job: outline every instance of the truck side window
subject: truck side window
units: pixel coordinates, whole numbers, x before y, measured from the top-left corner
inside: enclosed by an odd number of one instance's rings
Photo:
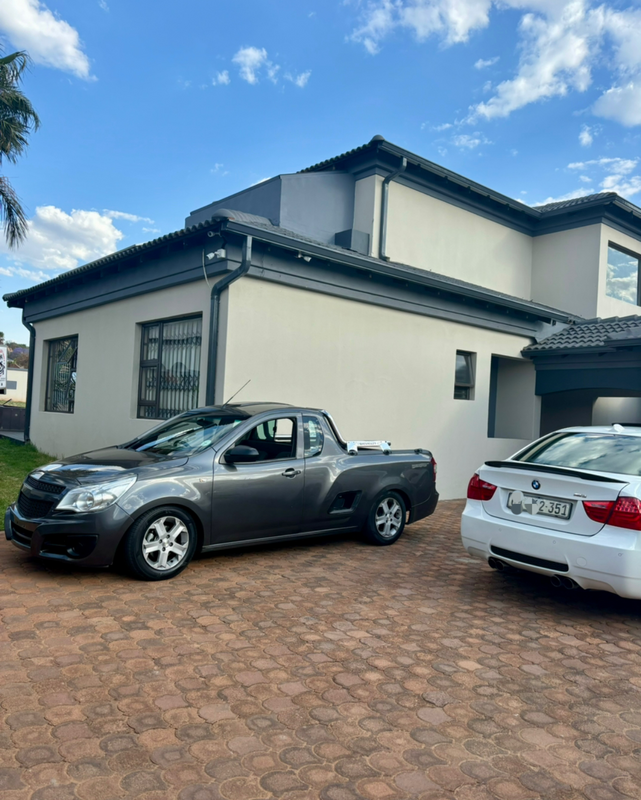
[[[309,458],[318,455],[322,452],[324,440],[324,436],[320,422],[318,418],[310,416],[303,416],[304,444],[304,457]]]

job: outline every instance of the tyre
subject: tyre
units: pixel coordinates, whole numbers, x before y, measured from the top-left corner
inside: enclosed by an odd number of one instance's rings
[[[372,505],[365,528],[365,536],[370,543],[382,546],[393,544],[401,535],[405,527],[406,515],[406,506],[401,496],[394,491],[386,491],[377,497]]]
[[[197,529],[192,517],[182,509],[174,507],[160,507],[149,512],[137,520],[127,533],[122,552],[122,560],[126,569],[135,577],[144,580],[158,581],[172,578],[184,570],[191,560],[197,547]]]

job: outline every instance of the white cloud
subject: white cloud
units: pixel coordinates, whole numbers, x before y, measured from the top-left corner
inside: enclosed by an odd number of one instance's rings
[[[297,75],[293,75],[290,73],[285,73],[285,78],[300,88],[304,88],[307,84],[311,75],[311,69]]]
[[[616,157],[602,157],[597,159],[570,163],[567,167],[571,174],[579,173],[578,180],[585,184],[598,180],[598,188],[589,186],[580,187],[560,197],[554,198],[548,198],[541,204],[572,199],[599,192],[614,192],[628,199],[641,192],[641,172],[639,168],[640,158],[628,159]]]
[[[69,24],[50,11],[48,7],[38,0],[1,0],[0,5],[0,29],[11,41],[16,48],[28,51],[34,62],[69,72],[86,79],[90,79],[90,67],[89,60],[83,49],[78,32]]]
[[[112,219],[120,219],[135,223],[140,222],[146,222],[151,224],[155,223],[153,219],[148,218],[125,212],[106,209],[102,211],[104,215]]]
[[[440,132],[451,129],[454,125],[451,123],[445,123],[434,127],[433,128],[434,131]]]
[[[369,0],[360,4],[361,18],[350,39],[363,44],[370,54],[378,53],[385,38],[395,31],[410,30],[419,41],[435,36],[446,46],[467,41],[471,35],[490,25],[490,11],[516,10],[522,13],[518,28],[519,62],[514,74],[493,89],[493,97],[471,108],[468,120],[503,118],[529,104],[567,95],[571,92],[585,92],[593,83],[592,71],[597,65],[606,72],[607,87],[591,109],[596,115],[617,121],[627,126],[641,125],[641,9],[613,7],[613,3],[596,0]],[[495,59],[479,59],[474,65],[479,69],[489,66]]]
[[[106,1],[107,0],[98,0],[98,4],[101,9],[106,12],[110,12],[110,9]]]
[[[146,233],[152,233],[152,234],[156,233],[160,233],[161,231],[160,229],[154,228],[142,227],[142,231]]]
[[[22,274],[23,264],[39,270],[58,272],[74,268],[80,264],[99,258],[115,251],[118,243],[125,235],[114,226],[112,217],[95,211],[74,210],[69,214],[54,206],[37,207],[34,217],[28,223],[29,229],[27,238],[17,251],[9,251],[4,241],[0,241],[0,252],[7,254],[16,265],[16,274]]]
[[[475,62],[474,66],[477,70],[481,70],[491,66],[495,64],[499,61],[499,56],[493,58],[485,60],[484,59],[480,59]]]
[[[484,144],[489,144],[493,143],[490,141],[479,132],[475,132],[473,135],[463,134],[456,135],[452,137],[452,144],[459,148],[472,150]]]
[[[232,61],[239,66],[241,78],[252,85],[258,83],[258,73],[262,67],[266,64],[268,56],[266,48],[246,47],[242,47],[234,56]]]
[[[594,137],[592,129],[588,126],[584,125],[581,130],[579,136],[579,141],[581,145],[585,147],[589,147],[593,142]]]
[[[228,70],[224,70],[216,73],[212,80],[212,85],[230,85],[230,78]]]

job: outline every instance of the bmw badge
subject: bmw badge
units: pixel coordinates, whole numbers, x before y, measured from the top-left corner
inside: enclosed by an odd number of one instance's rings
[[[532,488],[536,490],[539,490],[541,486],[540,482],[537,480],[533,480],[531,484]]]

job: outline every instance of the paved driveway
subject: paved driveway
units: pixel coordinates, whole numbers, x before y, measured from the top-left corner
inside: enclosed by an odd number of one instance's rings
[[[537,578],[506,578],[467,558],[457,539],[461,503],[443,503],[433,519],[409,529],[399,543],[389,548],[368,547],[356,541],[337,540],[294,546],[272,546],[202,558],[174,581],[156,584],[134,582],[111,572],[75,572],[49,568],[31,560],[4,541],[0,544],[0,793],[2,800],[110,800],[117,798],[201,800],[436,798],[523,800],[528,798],[609,800],[641,797],[641,605],[606,595],[556,591]]]

